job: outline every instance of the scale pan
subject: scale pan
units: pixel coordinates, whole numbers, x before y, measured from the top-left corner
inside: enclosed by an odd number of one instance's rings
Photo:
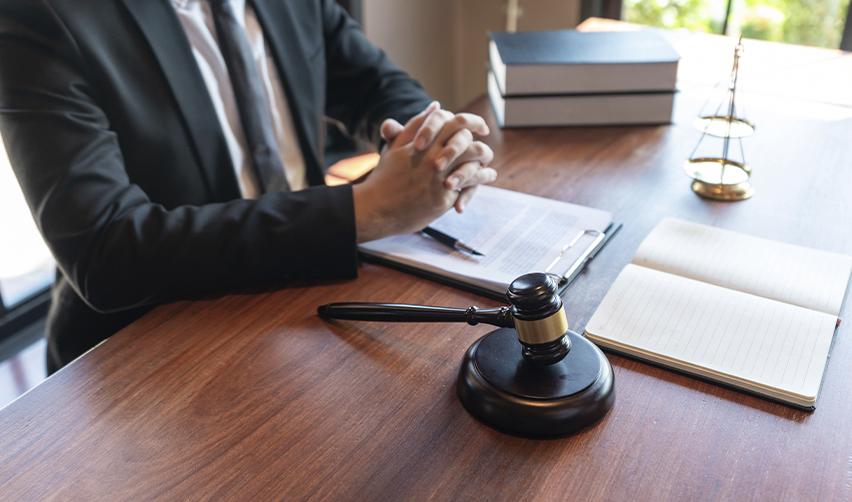
[[[732,185],[740,184],[748,181],[750,177],[750,170],[745,164],[728,159],[706,157],[704,158],[689,159],[684,166],[687,175],[696,180],[711,184]]]
[[[714,116],[703,116],[697,119],[695,123],[696,128],[706,134],[717,137],[724,138],[741,138],[753,135],[755,128],[754,124],[744,119],[733,117],[729,120],[729,116]]]
[[[694,192],[705,198],[727,201],[745,200],[751,197],[754,191],[749,181],[750,175],[750,170],[744,163],[718,158],[696,158],[686,162],[684,169],[689,176],[694,180],[691,187]]]

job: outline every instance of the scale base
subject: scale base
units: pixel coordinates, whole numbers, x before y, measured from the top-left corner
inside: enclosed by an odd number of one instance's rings
[[[563,436],[577,431],[599,420],[607,413],[614,403],[614,377],[610,363],[599,349],[584,337],[569,331],[571,348],[566,357],[557,363],[547,366],[535,365],[524,359],[516,331],[510,328],[500,328],[475,341],[465,354],[458,378],[458,394],[463,405],[475,418],[500,431],[521,436],[538,438]]]
[[[697,194],[702,197],[715,200],[726,201],[736,201],[745,200],[751,197],[754,193],[754,189],[749,181],[737,184],[714,184],[698,180],[694,180],[691,185],[692,190]]]

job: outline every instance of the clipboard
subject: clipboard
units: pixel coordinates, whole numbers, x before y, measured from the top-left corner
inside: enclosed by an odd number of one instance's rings
[[[574,262],[561,274],[552,274],[558,277],[560,296],[564,293],[582,272],[585,268],[610,241],[622,227],[621,223],[611,222],[603,232],[596,230],[584,230],[572,244],[574,244],[585,235],[592,235],[593,239]],[[505,293],[499,293],[486,288],[432,272],[359,251],[359,255],[362,261],[385,266],[443,284],[474,293],[484,297],[506,302]],[[570,245],[563,249],[563,253],[572,248]],[[551,267],[556,264],[552,262]]]

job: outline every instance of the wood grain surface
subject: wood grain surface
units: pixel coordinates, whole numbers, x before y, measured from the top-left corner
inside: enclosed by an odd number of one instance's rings
[[[365,264],[354,281],[161,306],[0,411],[0,497],[7,500],[250,499],[391,500],[852,500],[852,333],[847,321],[838,330],[816,412],[809,413],[611,354],[616,380],[616,404],[604,420],[572,437],[540,441],[507,436],[482,425],[466,413],[455,396],[455,379],[464,350],[490,328],[484,326],[323,322],[314,313],[320,303],[355,300],[491,306],[492,301],[385,268]],[[745,144],[757,193],[752,200],[736,203],[707,202],[692,194],[681,166],[700,135],[691,124],[713,87],[699,84],[680,90],[673,126],[491,130],[500,186],[613,211],[625,227],[564,295],[570,324],[580,331],[642,239],[662,217],[671,216],[852,255],[852,111],[848,107],[758,93],[742,95],[759,129]],[[469,110],[491,117],[486,100],[479,99]]]

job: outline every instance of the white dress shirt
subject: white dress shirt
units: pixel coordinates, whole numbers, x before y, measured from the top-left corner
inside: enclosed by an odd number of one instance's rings
[[[256,198],[260,193],[258,183],[250,158],[246,153],[248,149],[238,109],[226,64],[218,46],[214,21],[208,3],[203,0],[171,0],[176,12],[191,45],[192,51],[212,101],[225,138],[242,196],[246,198]],[[270,104],[275,135],[291,190],[300,190],[307,186],[305,163],[296,135],[292,116],[274,60],[266,49],[262,29],[252,8],[243,0],[231,0],[240,23],[245,30]]]

